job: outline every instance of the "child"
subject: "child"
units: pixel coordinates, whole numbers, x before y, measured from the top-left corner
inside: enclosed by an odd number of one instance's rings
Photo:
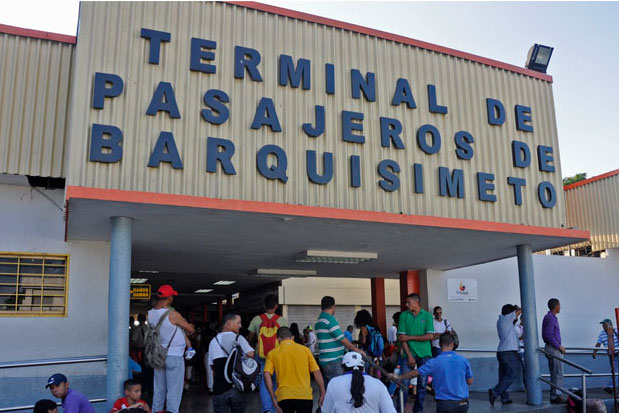
[[[124,389],[125,397],[117,400],[114,404],[113,408],[109,413],[114,413],[122,411],[126,409],[131,409],[136,408],[141,409],[146,412],[150,412],[150,409],[147,403],[140,399],[142,391],[140,382],[134,379],[129,379],[124,382]]]

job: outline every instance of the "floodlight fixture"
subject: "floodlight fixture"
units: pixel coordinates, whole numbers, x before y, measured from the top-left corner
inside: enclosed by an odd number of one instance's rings
[[[214,285],[225,286],[230,285],[236,283],[236,281],[225,280],[222,280],[215,282]]]
[[[142,284],[147,282],[149,280],[146,278],[130,278],[130,283],[133,284]]]
[[[360,252],[338,251],[312,250],[307,250],[295,256],[295,261],[301,263],[316,263],[339,264],[357,264],[377,259],[379,254],[372,252]]]
[[[543,73],[547,73],[547,68],[549,64],[550,59],[554,49],[555,48],[539,44],[534,44],[529,51],[527,59],[526,67],[532,70]]]
[[[212,289],[205,288],[203,289],[199,289],[194,291],[194,293],[202,294],[211,292],[214,290]]]
[[[281,280],[293,277],[299,277],[301,278],[311,276],[317,276],[317,270],[309,270],[287,269],[256,269],[249,272],[249,275],[255,277],[264,278],[279,279]]]

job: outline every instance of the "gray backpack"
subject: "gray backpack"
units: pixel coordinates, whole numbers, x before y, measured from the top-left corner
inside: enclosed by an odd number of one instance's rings
[[[149,324],[148,332],[145,341],[144,359],[146,364],[152,368],[164,369],[167,356],[168,350],[176,334],[178,328],[177,326],[166,348],[162,346],[160,340],[159,330],[163,322],[169,315],[172,310],[169,309],[163,314],[155,327],[151,324]]]

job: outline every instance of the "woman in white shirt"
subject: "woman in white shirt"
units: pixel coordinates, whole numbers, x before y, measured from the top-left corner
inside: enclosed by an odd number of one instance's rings
[[[384,384],[377,379],[363,373],[364,363],[362,356],[356,352],[349,352],[344,355],[342,362],[345,371],[344,375],[333,378],[328,384],[326,396],[322,408],[322,413],[396,413],[392,400]]]

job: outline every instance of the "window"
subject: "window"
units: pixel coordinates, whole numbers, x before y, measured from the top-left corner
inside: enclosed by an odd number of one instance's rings
[[[16,253],[0,253],[0,316],[54,316],[61,317],[66,316],[69,256],[63,255]]]

